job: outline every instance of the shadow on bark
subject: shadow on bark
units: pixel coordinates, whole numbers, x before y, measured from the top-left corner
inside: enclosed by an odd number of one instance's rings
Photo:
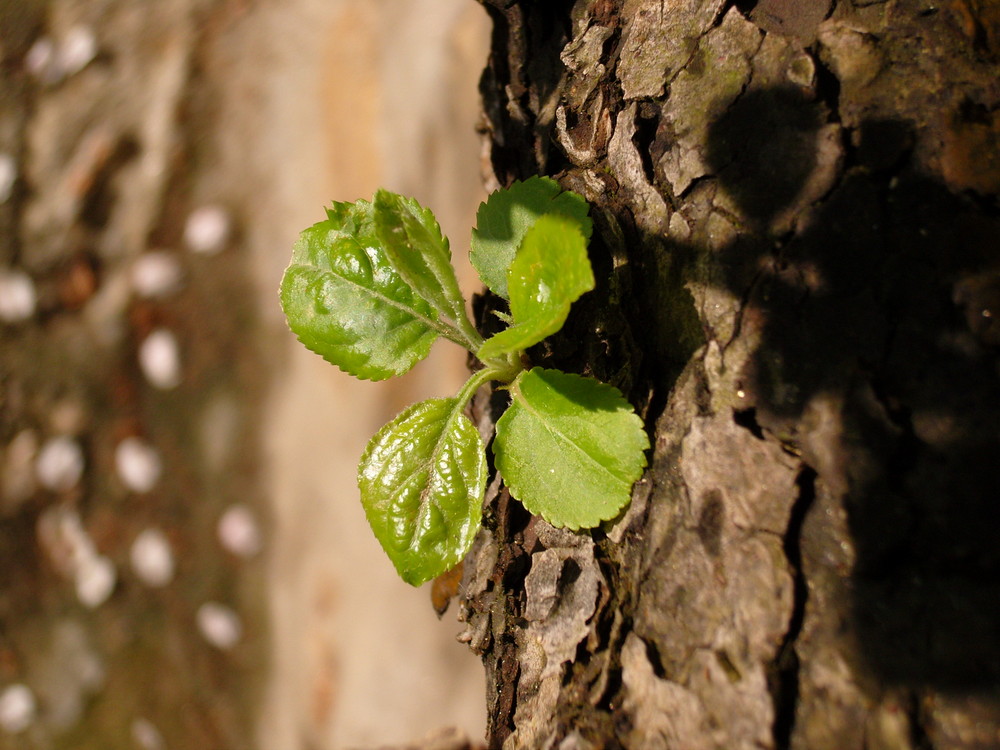
[[[965,691],[998,682],[1000,671],[1000,550],[993,521],[1000,490],[996,459],[1000,454],[1000,390],[997,352],[1000,345],[1000,227],[995,206],[974,195],[956,195],[910,166],[911,126],[903,121],[866,121],[846,148],[844,175],[816,207],[798,207],[798,232],[781,215],[799,194],[816,161],[816,135],[826,119],[827,106],[788,87],[747,92],[710,130],[708,159],[721,189],[753,225],[722,253],[726,287],[745,301],[744,325],[759,325],[760,342],[744,375],[752,406],[741,417],[803,453],[820,478],[842,493],[857,556],[851,579],[851,617],[864,665],[883,683]],[[801,446],[798,433],[811,401],[820,393],[839,404],[840,427],[819,449]]]

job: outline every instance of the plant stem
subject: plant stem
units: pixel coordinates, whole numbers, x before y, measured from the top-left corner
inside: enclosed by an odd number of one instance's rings
[[[487,365],[484,369],[475,372],[463,386],[456,397],[461,407],[464,408],[465,404],[471,399],[479,388],[488,381],[501,379],[496,370]]]
[[[512,356],[491,358],[483,361],[486,368],[492,375],[491,379],[507,384],[514,380],[524,369],[519,357],[516,354]]]

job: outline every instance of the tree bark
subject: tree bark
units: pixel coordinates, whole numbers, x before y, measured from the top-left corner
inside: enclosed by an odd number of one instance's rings
[[[465,636],[487,665],[491,748],[895,748],[994,748],[1000,746],[1000,558],[991,512],[1000,492],[995,456],[1000,455],[1000,251],[1000,8],[987,0],[760,2],[713,0],[481,0],[495,23],[491,56],[482,84],[490,164],[498,184],[546,173],[590,200],[596,230],[590,251],[598,282],[559,336],[531,353],[536,362],[586,372],[621,387],[644,414],[652,442],[648,469],[623,517],[589,533],[559,531],[528,515],[496,481],[488,498],[484,533],[465,566]],[[481,420],[496,419],[503,396],[476,402]]]

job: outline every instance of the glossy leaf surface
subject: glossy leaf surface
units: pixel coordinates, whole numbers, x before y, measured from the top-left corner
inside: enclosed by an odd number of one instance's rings
[[[513,324],[485,342],[477,354],[482,360],[525,349],[559,330],[567,318],[572,303],[584,293],[592,289],[595,283],[586,248],[587,243],[574,220],[555,214],[541,216],[526,234],[509,270],[508,283]]]
[[[404,373],[427,354],[437,336],[435,314],[428,303],[415,294],[390,264],[375,234],[372,204],[364,201],[353,204],[335,204],[328,212],[329,219],[304,230],[294,247],[291,263],[282,278],[280,300],[291,329],[305,346],[348,373],[364,379],[379,380]]]
[[[593,226],[588,215],[589,206],[583,197],[570,191],[564,191],[552,178],[536,176],[522,182],[514,182],[509,189],[493,192],[477,211],[477,225],[472,234],[470,259],[484,283],[497,295],[508,299],[508,270],[527,232],[541,216],[553,213],[561,215],[575,222],[585,241],[589,241]]]
[[[375,535],[403,579],[416,586],[452,568],[466,555],[480,526],[486,478],[485,447],[478,431],[462,412],[464,403],[458,399],[431,399],[410,407],[378,432],[369,443],[360,462],[358,482],[366,515]]]
[[[593,379],[535,367],[518,377],[511,385],[512,404],[497,423],[494,451],[497,466],[510,491],[531,513],[539,515],[553,525],[575,529],[592,527],[617,515],[629,502],[633,483],[640,477],[646,464],[644,452],[650,445],[641,421],[617,389]]]
[[[374,197],[374,218],[377,235],[392,266],[409,286],[438,312],[439,319],[443,319],[470,343],[481,340],[466,316],[465,305],[451,261],[450,247],[431,211],[420,206],[416,201],[385,190],[379,190]]]

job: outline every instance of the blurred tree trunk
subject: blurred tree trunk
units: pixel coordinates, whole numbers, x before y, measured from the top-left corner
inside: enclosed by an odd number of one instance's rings
[[[207,189],[220,82],[200,67],[219,35],[237,19],[236,3],[201,0],[144,3],[131,0],[0,0],[0,282],[0,750],[46,750],[116,748],[227,750],[253,747],[267,641],[262,567],[222,545],[217,525],[231,507],[258,514],[264,499],[258,472],[257,414],[265,385],[249,254],[223,230],[216,245],[196,254],[184,236],[189,217],[211,199],[237,208],[229,195]]]
[[[715,0],[482,0],[496,27],[482,88],[492,171],[501,185],[541,172],[589,199],[596,228],[591,250],[599,285],[535,360],[593,374],[622,388],[644,412],[653,445],[649,469],[623,518],[589,534],[567,534],[531,517],[500,488],[488,501],[485,534],[466,567],[466,638],[487,664],[491,747],[528,748],[932,748],[1000,747],[1000,550],[991,518],[1000,489],[995,461],[1000,452],[1000,220],[1000,9],[988,0],[756,2]],[[483,419],[496,418],[499,396],[477,404]]]

